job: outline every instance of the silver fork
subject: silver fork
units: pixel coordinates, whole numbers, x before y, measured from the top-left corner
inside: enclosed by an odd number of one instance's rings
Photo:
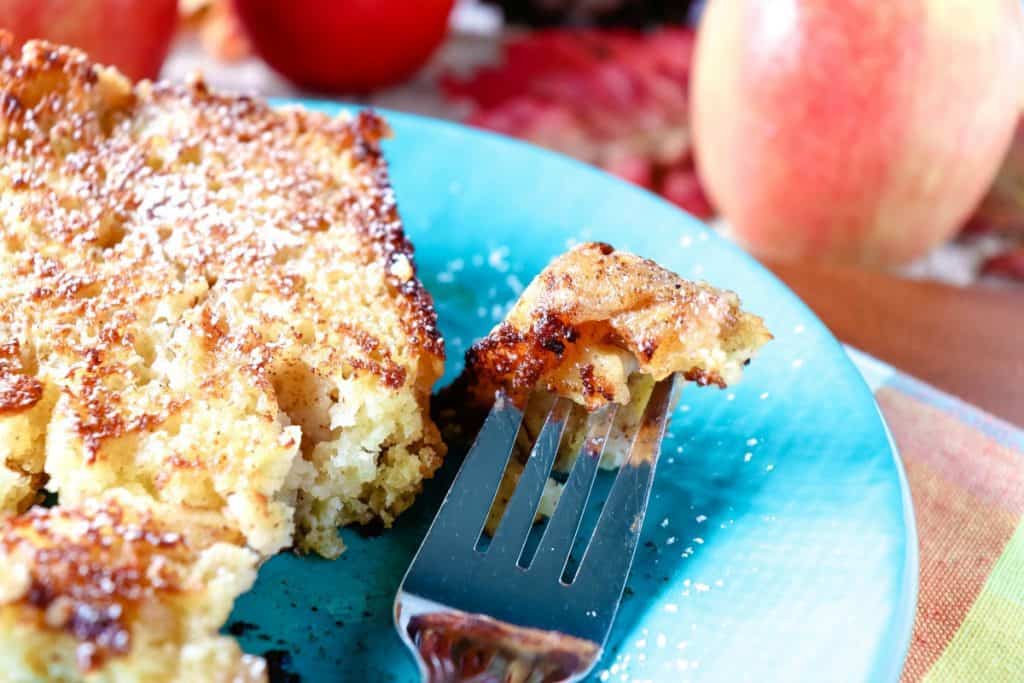
[[[581,680],[599,659],[619,605],[639,537],[675,388],[674,377],[656,384],[632,441],[629,457],[619,471],[574,576],[566,576],[567,565],[616,411],[611,405],[590,414],[583,447],[531,561],[526,566],[523,551],[572,406],[565,398],[554,401],[495,535],[485,550],[477,550],[478,542],[522,420],[522,412],[500,393],[408,570],[396,596],[394,617],[397,630],[418,661],[424,682],[552,683]]]

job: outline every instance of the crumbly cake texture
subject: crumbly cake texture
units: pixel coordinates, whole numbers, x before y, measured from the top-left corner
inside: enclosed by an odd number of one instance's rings
[[[227,526],[219,513],[186,512],[179,506],[168,506],[116,489],[74,507],[35,508],[17,517],[5,520],[0,530],[0,678],[7,683],[69,682],[89,680],[117,683],[145,681],[155,683],[255,683],[266,681],[266,663],[260,658],[243,654],[232,638],[218,635],[230,612],[234,598],[251,587],[256,575],[257,554],[245,546],[238,531]]]
[[[523,427],[485,527],[493,534],[514,491],[531,445],[541,430],[553,395],[571,399],[574,403],[553,469],[567,472],[583,446],[588,413],[611,403],[619,404],[602,457],[601,467],[612,468],[623,463],[655,382],[676,373],[699,385],[724,387],[739,380],[744,366],[771,337],[761,318],[742,310],[737,295],[702,283],[688,282],[653,262],[602,243],[583,243],[557,258],[530,283],[504,320],[467,352],[465,368],[451,394],[488,410],[500,388],[524,409]],[[537,516],[550,516],[560,495],[561,483],[548,479]]]
[[[163,501],[221,513],[261,555],[292,544],[333,557],[342,551],[337,526],[379,520],[390,525],[440,464],[445,448],[429,415],[430,389],[443,370],[444,352],[431,299],[416,277],[411,245],[404,236],[378,142],[389,133],[384,122],[371,113],[336,117],[296,109],[276,110],[253,98],[213,94],[200,79],[183,86],[143,82],[133,85],[113,69],[95,65],[77,50],[31,41],[16,55],[7,41],[0,51],[0,510],[20,512],[36,500],[43,482],[71,506],[116,486]]]
[[[760,317],[741,310],[738,295],[706,284],[687,281],[651,261],[601,243],[582,243],[556,259],[530,283],[504,320],[467,352],[465,370],[459,382],[474,400],[489,405],[500,388],[520,403],[538,389],[569,398],[590,411],[609,403],[630,404],[630,377],[637,373],[657,381],[676,373],[700,385],[726,386],[739,380],[744,366],[771,336]]]

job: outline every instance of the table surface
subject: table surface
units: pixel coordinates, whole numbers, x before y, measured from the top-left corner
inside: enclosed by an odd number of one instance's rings
[[[769,264],[770,268],[815,311],[839,339],[871,354],[893,366],[1019,426],[1024,426],[1024,291],[979,286],[961,287],[899,278],[883,273],[846,267],[800,264]]]

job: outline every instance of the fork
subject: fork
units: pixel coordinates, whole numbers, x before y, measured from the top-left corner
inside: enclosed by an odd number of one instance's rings
[[[546,482],[551,470],[573,405],[562,397],[553,402],[496,532],[485,550],[477,549],[482,532],[524,415],[501,391],[461,467],[398,590],[394,611],[395,627],[417,660],[423,680],[432,683],[550,683],[581,680],[599,659],[619,605],[639,537],[670,409],[674,404],[675,376],[656,383],[632,440],[630,455],[619,471],[575,572],[570,571],[569,561],[617,407],[608,404],[588,416],[583,446],[532,558],[523,554]]]

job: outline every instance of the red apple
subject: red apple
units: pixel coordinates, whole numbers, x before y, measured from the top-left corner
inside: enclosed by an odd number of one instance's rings
[[[29,39],[40,38],[57,43],[68,44],[85,50],[97,62],[114,66],[133,79],[156,77],[166,56],[176,28],[178,0],[0,0],[0,28],[11,32],[19,43]]]
[[[445,36],[454,0],[422,0],[399,2],[392,0],[307,0],[303,2],[284,0],[234,0],[237,12],[248,32],[257,53],[286,78],[302,86],[315,90],[339,92],[365,92],[402,81],[423,66]]]
[[[699,27],[692,86],[692,117],[699,170],[708,191],[741,242],[758,255],[775,258],[816,257],[883,265],[912,260],[954,233],[990,185],[1011,138],[1024,95],[1024,29],[1021,0],[849,0],[841,3],[812,0],[711,0]]]

